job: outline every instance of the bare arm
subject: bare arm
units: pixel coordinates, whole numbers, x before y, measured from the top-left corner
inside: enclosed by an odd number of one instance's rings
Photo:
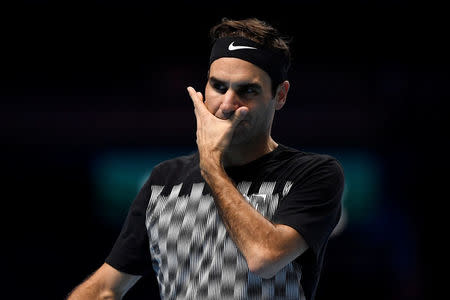
[[[246,112],[246,108],[242,107],[235,112],[232,118],[225,120],[218,119],[209,112],[203,103],[201,94],[190,88],[188,90],[194,104],[197,123],[197,140],[200,156],[200,167],[202,175],[211,188],[214,195],[214,200],[229,234],[246,259],[249,269],[260,276],[266,278],[272,277],[282,268],[308,249],[308,245],[300,234],[294,229],[289,226],[271,223],[255,210],[244,198],[236,188],[224,170],[222,163],[223,153],[228,146],[234,130]]]
[[[246,259],[248,266],[251,271],[264,278],[268,278],[272,277],[282,268],[308,249],[308,245],[297,231],[289,226],[278,224],[273,224],[259,213],[246,201],[227,176],[225,172],[222,168],[212,166],[207,168],[208,172],[201,172],[213,191],[214,199],[228,232]]]
[[[99,269],[70,293],[67,300],[108,300],[122,299],[123,295],[142,277],[137,275],[132,275],[121,272],[109,265],[104,263]]]

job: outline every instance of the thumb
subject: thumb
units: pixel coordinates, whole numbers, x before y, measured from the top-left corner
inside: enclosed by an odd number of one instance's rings
[[[245,116],[246,116],[248,112],[248,108],[244,106],[238,108],[230,119],[232,119],[231,120],[233,127],[237,126],[238,123],[243,120]]]

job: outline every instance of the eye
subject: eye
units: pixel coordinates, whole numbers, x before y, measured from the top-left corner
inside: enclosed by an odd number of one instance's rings
[[[222,94],[225,94],[228,88],[224,85],[220,83],[217,82],[213,84],[213,88],[217,91]]]
[[[250,86],[246,86],[239,89],[238,93],[244,97],[247,96],[253,96],[258,94],[258,89],[254,87]]]
[[[245,93],[249,94],[253,94],[257,93],[256,89],[255,89],[252,87],[248,87],[247,89],[246,87]]]

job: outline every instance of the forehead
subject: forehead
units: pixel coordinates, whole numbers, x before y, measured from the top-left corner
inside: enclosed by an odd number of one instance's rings
[[[268,74],[263,70],[257,66],[251,63],[244,60],[238,58],[228,57],[223,57],[216,60],[211,64],[209,72],[209,77],[214,77],[220,80],[224,81],[237,82],[245,82],[258,83],[262,86],[270,86],[270,78]]]

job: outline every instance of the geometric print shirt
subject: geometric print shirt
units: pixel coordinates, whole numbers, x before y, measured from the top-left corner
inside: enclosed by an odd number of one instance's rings
[[[183,196],[179,195],[183,183],[172,187],[169,196],[160,196],[164,186],[151,186],[152,192],[146,214],[146,226],[149,232],[150,248],[154,269],[156,273],[162,299],[304,299],[302,293],[300,282],[301,270],[292,263],[286,266],[271,279],[264,279],[250,272],[244,258],[228,235],[210,194],[203,194],[205,183],[193,183],[190,194]],[[257,194],[247,195],[252,182],[240,182],[237,187],[248,202],[266,218],[271,219],[277,206],[279,198],[288,193],[291,183],[286,181],[283,191],[284,195],[272,194],[277,182],[262,182]]]
[[[243,196],[259,213],[272,222],[290,226],[298,231],[309,245],[309,249],[278,272],[272,278],[264,279],[249,271],[246,261],[228,234],[215,205],[210,189],[201,176],[198,164],[198,153],[163,162],[153,169],[152,173],[133,203],[121,232],[106,262],[117,269],[130,274],[145,275],[152,269],[158,282],[161,299],[300,299],[310,300],[314,299],[328,237],[339,219],[343,182],[343,172],[338,162],[330,156],[303,152],[280,145],[274,151],[244,166],[227,168],[227,173]]]

